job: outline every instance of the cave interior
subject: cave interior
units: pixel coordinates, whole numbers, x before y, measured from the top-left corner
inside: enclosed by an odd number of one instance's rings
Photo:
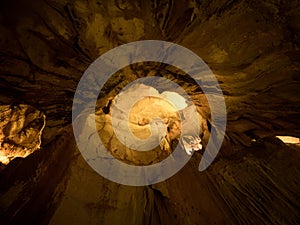
[[[300,224],[300,11],[300,4],[298,0],[285,1],[281,0],[165,0],[159,1],[125,0],[74,0],[13,0],[0,2],[0,209],[0,225],[67,225],[111,225],[118,224],[139,225],[171,225],[276,224],[281,225]],[[195,80],[185,71],[173,65],[150,61],[133,63],[115,72],[97,93],[91,93],[96,80],[82,92],[78,101],[73,101],[78,83],[89,66],[100,56],[119,46],[141,40],[159,40],[178,44],[198,55],[208,67],[220,86],[226,106],[226,131],[219,151],[212,163],[205,171],[199,171],[199,165],[213,132],[219,127],[212,119],[212,110],[205,93]],[[145,151],[137,151],[133,141],[130,149],[121,140],[125,131],[113,128],[113,114],[120,122],[126,123],[134,136],[142,140],[150,138],[156,128],[160,141],[172,117],[180,121],[181,133],[184,131],[184,121],[191,121],[184,110],[191,105],[195,107],[197,135],[202,139],[196,151],[185,151],[192,156],[180,171],[169,178],[149,185],[131,186],[114,182],[98,174],[81,154],[73,133],[74,122],[83,128],[78,133],[89,140],[83,144],[89,149],[90,138],[100,139],[114,158],[130,166],[147,166],[158,163],[169,157],[174,149],[163,151],[161,146]],[[90,95],[95,95],[97,100],[93,107],[94,112],[88,119],[78,116],[74,118],[73,110],[85,111],[79,107],[85,102],[90,101]],[[136,102],[124,117],[122,107],[127,108],[132,99],[130,89],[134,93],[151,93],[151,97],[145,97]],[[140,82],[130,86],[132,82],[160,76],[162,82],[152,82],[153,88]],[[207,82],[205,88],[213,93],[217,91],[213,83]],[[90,132],[89,127],[92,122],[96,124],[97,132]],[[128,103],[117,105],[119,98]],[[178,85],[170,88],[165,81]],[[180,96],[175,96],[180,90],[184,90]],[[182,101],[182,97],[188,97],[189,101]],[[122,98],[125,89],[128,96]]]

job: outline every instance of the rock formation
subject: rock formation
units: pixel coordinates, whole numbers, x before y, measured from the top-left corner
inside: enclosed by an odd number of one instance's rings
[[[29,106],[25,105],[11,105],[9,106],[1,106],[0,109],[1,124],[0,137],[0,145],[1,143],[0,152],[0,160],[2,164],[8,164],[12,160],[17,157],[25,157],[32,153],[36,150],[40,148],[41,142],[41,137],[43,129],[45,125],[45,116],[39,111]]]
[[[261,0],[246,1],[242,0],[193,0],[133,1],[49,0],[37,1],[13,0],[0,2],[0,65],[0,156],[5,158],[0,173],[0,223],[5,225],[20,224],[49,224],[53,225],[68,224],[150,224],[154,225],[173,224],[300,224],[300,218],[300,153],[298,144],[287,145],[275,136],[287,136],[300,137],[300,94],[300,62],[300,6],[299,1]],[[149,39],[162,40],[177,43],[189,49],[201,57],[210,67],[220,84],[225,98],[228,119],[225,139],[219,154],[211,166],[204,172],[197,171],[202,153],[196,152],[186,166],[175,175],[164,182],[142,187],[131,187],[112,182],[99,175],[86,163],[77,147],[72,130],[72,102],[77,85],[87,67],[101,55],[113,48],[129,42]],[[108,80],[99,95],[96,110],[102,111],[103,122],[110,112],[105,108],[124,86],[138,78],[148,76],[163,76],[177,83],[187,91],[203,120],[204,142],[208,140],[210,131],[215,126],[210,119],[210,110],[203,92],[188,75],[167,65],[144,62],[128,66]]]

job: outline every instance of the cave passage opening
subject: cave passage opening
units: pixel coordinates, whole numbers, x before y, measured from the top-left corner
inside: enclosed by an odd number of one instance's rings
[[[195,152],[202,154],[210,134],[206,120],[210,118],[210,110],[206,98],[202,91],[193,79],[188,75],[174,66],[155,62],[144,62],[130,65],[118,71],[106,82],[99,95],[95,110],[96,120],[96,126],[98,126],[98,134],[107,150],[116,158],[126,163],[136,165],[148,165],[157,163],[168,157],[174,150],[179,145],[186,154],[191,155]],[[143,78],[155,78],[153,77],[164,78],[158,81],[154,79],[145,81]],[[194,121],[194,126],[184,125],[188,122]],[[142,144],[137,143],[142,140]]]

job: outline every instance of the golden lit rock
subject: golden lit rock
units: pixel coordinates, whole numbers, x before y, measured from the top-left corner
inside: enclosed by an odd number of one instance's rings
[[[41,138],[42,132],[45,126],[45,115],[41,112],[28,105],[21,104],[19,105],[12,105],[0,106],[0,119],[1,117],[0,126],[0,162],[4,164],[8,164],[12,160],[17,157],[26,157],[32,153],[40,148],[41,142]]]

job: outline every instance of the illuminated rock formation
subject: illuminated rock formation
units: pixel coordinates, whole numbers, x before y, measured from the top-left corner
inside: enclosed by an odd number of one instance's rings
[[[153,224],[185,224],[300,224],[300,218],[300,165],[299,145],[282,143],[276,136],[300,137],[299,79],[300,1],[255,0],[251,1],[239,0],[222,1],[213,0],[113,1],[53,0],[35,1],[13,0],[0,2],[0,65],[0,99],[1,115],[0,126],[1,157],[5,146],[10,150],[4,154],[5,165],[1,165],[0,180],[0,223],[5,225],[24,224],[78,225],[93,224]],[[72,102],[77,85],[87,67],[103,53],[125,43],[148,39],[163,40],[180,44],[197,54],[209,65],[219,82],[225,97],[228,119],[225,139],[219,154],[209,169],[203,172],[198,171],[201,153],[195,152],[188,164],[178,173],[164,182],[144,187],[130,187],[109,181],[92,170],[83,158],[75,143],[71,122]],[[161,76],[174,81],[187,91],[202,118],[204,148],[214,125],[210,119],[210,110],[202,90],[184,72],[165,65],[148,62],[129,66],[118,72],[106,84],[99,95],[96,111],[102,112],[98,129],[110,133],[111,127],[101,126],[101,121],[109,120],[108,104],[122,88],[137,78],[148,76]],[[148,157],[140,156],[141,162],[127,154],[129,161],[140,163],[151,163]],[[9,159],[15,150],[18,156],[26,156],[25,147],[31,154],[24,158]],[[85,130],[87,121],[79,120]],[[84,101],[89,99],[88,86]],[[125,158],[120,152],[116,152],[120,159]],[[22,132],[28,131],[28,135],[22,136]],[[19,119],[13,119],[18,113]]]
[[[12,160],[17,157],[26,157],[32,153],[36,150],[40,148],[41,142],[41,137],[45,124],[45,118],[44,114],[37,110],[32,107],[25,105],[10,105],[6,106],[0,106],[0,116],[1,120],[0,125],[0,162],[3,164],[8,164]]]

